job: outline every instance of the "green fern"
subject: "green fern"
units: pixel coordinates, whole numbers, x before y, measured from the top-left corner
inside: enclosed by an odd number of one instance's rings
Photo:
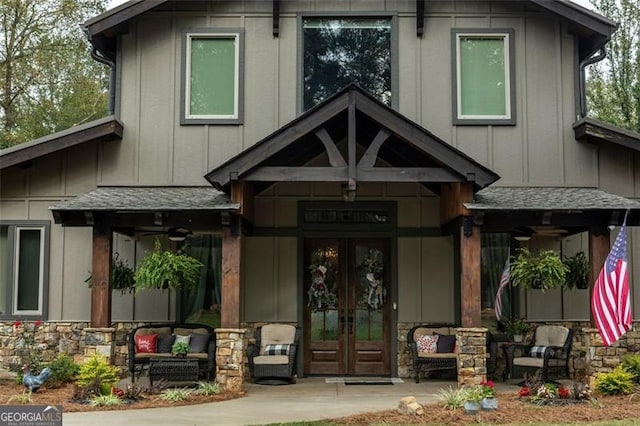
[[[136,292],[143,289],[168,289],[191,288],[195,287],[199,274],[200,269],[203,265],[196,259],[181,252],[173,253],[170,251],[162,251],[160,241],[156,239],[154,251],[145,257],[135,273],[135,284]]]

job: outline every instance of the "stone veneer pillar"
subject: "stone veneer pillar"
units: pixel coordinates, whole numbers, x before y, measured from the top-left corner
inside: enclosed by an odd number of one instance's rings
[[[86,359],[96,354],[106,357],[109,363],[113,363],[115,352],[115,328],[110,327],[108,328],[86,328],[82,329],[79,347],[80,352],[74,356],[74,361],[81,364]]]
[[[216,334],[216,380],[226,391],[242,391],[244,378],[244,361],[246,349],[245,335],[246,329],[219,328],[215,330]]]
[[[456,343],[458,350],[458,386],[478,384],[486,380],[487,369],[486,367],[487,362],[486,342],[487,328],[458,328],[456,331]]]
[[[613,345],[608,347],[605,346],[597,329],[595,328],[582,328],[585,335],[586,357],[588,366],[587,370],[588,384],[593,388],[596,376],[600,373],[611,372],[620,362],[623,356],[627,354],[628,352],[626,335]],[[629,333],[633,333],[632,329]]]

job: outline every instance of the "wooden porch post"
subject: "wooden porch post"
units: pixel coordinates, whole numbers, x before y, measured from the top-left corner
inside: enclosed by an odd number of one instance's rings
[[[588,278],[590,293],[589,304],[593,293],[594,284],[610,250],[610,234],[608,229],[589,229],[589,273]],[[592,311],[590,310],[590,317],[591,325],[595,328],[595,323]]]
[[[91,327],[96,328],[106,328],[111,326],[111,310],[112,294],[110,286],[110,280],[112,264],[111,254],[112,248],[112,231],[110,227],[106,226],[94,225],[93,230],[92,274],[91,301]]]
[[[462,327],[481,327],[481,275],[480,260],[481,246],[480,229],[467,223],[466,232],[464,224],[461,228],[460,243],[461,269],[461,323]],[[465,217],[465,221],[472,219],[469,217]]]
[[[242,235],[233,236],[230,226],[223,229],[222,252],[222,280],[221,297],[222,301],[221,316],[221,328],[240,328],[240,297],[241,267]]]

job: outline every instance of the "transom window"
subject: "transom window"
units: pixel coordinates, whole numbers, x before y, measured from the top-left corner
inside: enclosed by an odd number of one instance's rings
[[[6,224],[0,223],[0,317],[13,317],[18,316],[41,318],[46,316],[47,263],[48,259],[48,239],[49,225],[42,223],[16,224]]]
[[[302,100],[304,110],[308,110],[351,83],[355,83],[388,105],[392,105],[392,18],[349,18],[305,17],[302,21],[303,45],[303,87]]]
[[[216,123],[220,124],[241,122],[242,74],[242,31],[227,32],[204,30],[183,33],[183,49],[184,55],[183,66],[182,115],[182,124],[199,124]]]
[[[514,95],[514,79],[513,30],[467,30],[453,29],[452,34],[453,51],[452,58],[454,74],[453,78],[454,100],[454,124],[515,124]]]

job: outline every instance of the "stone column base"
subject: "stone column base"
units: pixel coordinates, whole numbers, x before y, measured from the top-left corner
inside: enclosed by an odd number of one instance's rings
[[[244,375],[244,361],[246,350],[245,333],[246,329],[225,329],[219,328],[215,330],[216,334],[216,381],[221,385],[224,390],[235,392],[243,391]]]

